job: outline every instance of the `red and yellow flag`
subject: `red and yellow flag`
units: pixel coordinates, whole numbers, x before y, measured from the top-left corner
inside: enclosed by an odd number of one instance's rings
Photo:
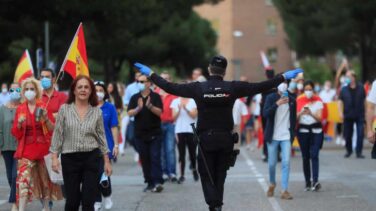
[[[23,54],[18,63],[18,66],[17,66],[14,78],[14,82],[20,83],[25,79],[34,76],[34,72],[32,64],[28,50],[26,49]]]
[[[86,45],[85,41],[83,28],[82,23],[80,23],[72,42],[69,48],[66,56],[60,71],[64,71],[71,75],[71,76],[74,80],[78,75],[85,75],[89,76],[88,62],[87,58],[86,49]]]

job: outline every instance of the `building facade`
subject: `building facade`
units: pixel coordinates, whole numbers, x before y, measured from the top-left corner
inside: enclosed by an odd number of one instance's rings
[[[195,8],[195,11],[202,17],[210,21],[218,36],[217,48],[218,52],[228,58],[228,71],[225,78],[229,80],[238,79],[242,76],[246,76],[251,81],[259,81],[265,79],[264,70],[260,55],[261,50],[265,53],[269,59],[271,65],[277,72],[281,72],[293,67],[292,58],[292,51],[289,49],[286,35],[283,28],[283,22],[277,10],[271,0],[224,0],[219,3],[214,5],[210,4],[205,4]]]

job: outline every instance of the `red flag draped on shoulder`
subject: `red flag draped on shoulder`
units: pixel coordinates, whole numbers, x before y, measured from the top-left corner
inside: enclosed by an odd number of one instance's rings
[[[28,50],[26,49],[23,54],[21,58],[18,63],[15,74],[14,78],[14,82],[20,83],[25,79],[33,76],[34,74],[34,72],[32,64]]]
[[[82,23],[80,23],[72,42],[70,46],[60,71],[64,71],[71,75],[71,76],[74,80],[78,75],[85,75],[89,76],[88,62],[87,58],[86,49],[86,45],[85,41],[83,28]]]

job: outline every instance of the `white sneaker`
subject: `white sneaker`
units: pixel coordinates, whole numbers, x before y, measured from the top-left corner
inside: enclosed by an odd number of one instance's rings
[[[134,155],[134,161],[137,163],[139,160],[139,154],[136,152]]]
[[[111,199],[111,197],[104,197],[104,205],[105,209],[111,209],[113,205],[113,203]]]
[[[101,207],[102,207],[102,203],[100,202],[95,202],[94,205],[94,210],[96,211],[100,211]]]

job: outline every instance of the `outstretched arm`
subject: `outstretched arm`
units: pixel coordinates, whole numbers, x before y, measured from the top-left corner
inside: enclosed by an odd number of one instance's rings
[[[182,84],[178,84],[169,82],[164,79],[157,74],[152,71],[148,66],[139,63],[135,63],[134,66],[139,69],[140,72],[144,75],[149,76],[153,83],[154,83],[159,87],[168,93],[178,96],[189,98],[194,98],[195,96],[195,90],[197,86],[196,83]]]

